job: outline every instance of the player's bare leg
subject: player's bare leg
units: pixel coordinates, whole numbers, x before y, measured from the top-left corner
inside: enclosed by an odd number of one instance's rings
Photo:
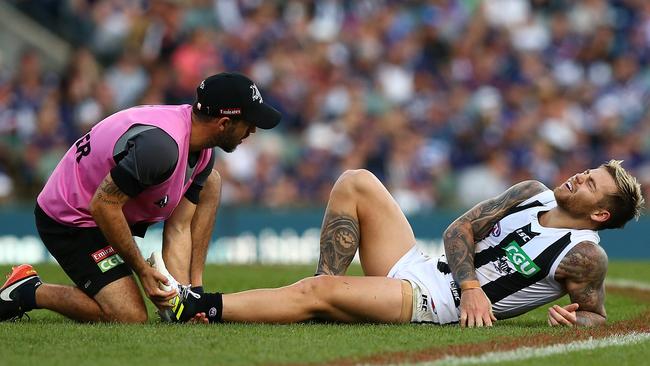
[[[361,322],[406,323],[410,321],[412,309],[411,285],[402,280],[383,277],[356,277],[323,275],[304,279],[292,285],[275,289],[261,289],[223,295],[223,321],[241,322],[290,323],[314,319],[332,320],[343,322]]]
[[[117,280],[105,286],[93,299],[76,287],[60,285],[44,284],[39,287],[36,292],[36,302],[39,308],[52,310],[69,318],[80,321],[99,322],[142,323],[147,322],[147,313],[143,298],[133,276],[129,276]]]
[[[301,321],[314,318],[347,322],[371,321],[376,322],[410,322],[412,310],[412,287],[405,281],[385,277],[397,261],[415,245],[415,238],[411,227],[395,201],[375,176],[365,170],[352,170],[344,173],[337,181],[331,192],[321,232],[320,258],[317,271],[321,276],[308,278],[283,288],[253,290],[232,294],[207,293],[198,299],[190,298],[174,310],[176,317],[182,321],[188,320],[198,313],[203,314],[194,318],[195,322],[218,321],[286,323]],[[339,276],[345,273],[358,249],[360,253],[361,263],[366,277],[349,277]]]
[[[321,230],[320,253],[316,274],[344,275],[355,254],[358,249],[364,273],[369,276],[386,276],[394,264],[415,245],[415,238],[409,223],[396,202],[379,180],[369,170],[348,170],[340,176],[331,192]]]

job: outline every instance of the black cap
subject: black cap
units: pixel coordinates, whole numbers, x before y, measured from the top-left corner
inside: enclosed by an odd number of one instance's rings
[[[252,80],[240,73],[220,73],[204,79],[197,88],[197,100],[194,105],[200,113],[214,117],[230,117],[243,119],[262,129],[270,129],[274,127],[280,122],[281,116],[280,112],[264,102],[259,90]]]

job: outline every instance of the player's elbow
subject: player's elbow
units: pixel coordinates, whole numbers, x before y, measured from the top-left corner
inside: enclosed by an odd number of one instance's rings
[[[607,322],[607,316],[603,308],[603,311],[599,311],[598,313],[589,311],[580,311],[576,312],[576,325],[582,327],[591,327],[605,325]]]
[[[457,238],[462,236],[466,236],[472,230],[471,225],[468,221],[465,220],[461,217],[454,221],[444,230],[443,235],[443,244],[446,245],[450,242],[448,239]]]

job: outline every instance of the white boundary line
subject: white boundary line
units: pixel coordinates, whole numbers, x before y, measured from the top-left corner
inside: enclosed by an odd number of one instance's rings
[[[616,335],[604,338],[596,339],[591,339],[563,344],[558,344],[541,347],[523,347],[511,351],[497,352],[490,352],[479,356],[467,357],[463,357],[449,356],[437,361],[414,364],[419,366],[432,365],[438,366],[475,365],[489,363],[495,363],[509,361],[516,361],[551,356],[551,355],[562,354],[584,350],[590,350],[609,347],[630,345],[642,342],[650,339],[650,333],[639,333],[633,332],[628,334]]]
[[[620,288],[629,288],[650,291],[650,283],[633,280],[623,279],[612,278],[605,281],[605,285]]]
[[[603,338],[585,340],[568,343],[561,343],[540,347],[523,347],[508,351],[494,352],[490,352],[475,356],[460,357],[456,356],[448,356],[438,360],[419,363],[409,363],[400,365],[433,366],[441,366],[472,365],[510,361],[524,360],[534,358],[545,357],[557,354],[602,348],[630,345],[642,342],[650,339],[650,333],[644,333],[632,332],[625,334],[618,334]],[[620,288],[629,288],[650,291],[650,283],[631,280],[613,278],[606,280],[606,286],[610,286]]]

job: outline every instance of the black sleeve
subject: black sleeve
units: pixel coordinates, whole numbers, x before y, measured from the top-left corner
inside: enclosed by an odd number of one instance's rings
[[[191,202],[198,205],[199,199],[199,194],[203,187],[205,182],[210,174],[214,166],[215,156],[215,152],[213,149],[210,160],[206,166],[195,178],[190,186],[186,192],[184,196]]]
[[[117,151],[114,157],[117,164],[111,171],[111,176],[118,188],[131,197],[136,196],[148,187],[162,183],[172,175],[178,161],[178,146],[171,136],[159,128],[154,128],[139,133],[129,139],[123,151]]]

